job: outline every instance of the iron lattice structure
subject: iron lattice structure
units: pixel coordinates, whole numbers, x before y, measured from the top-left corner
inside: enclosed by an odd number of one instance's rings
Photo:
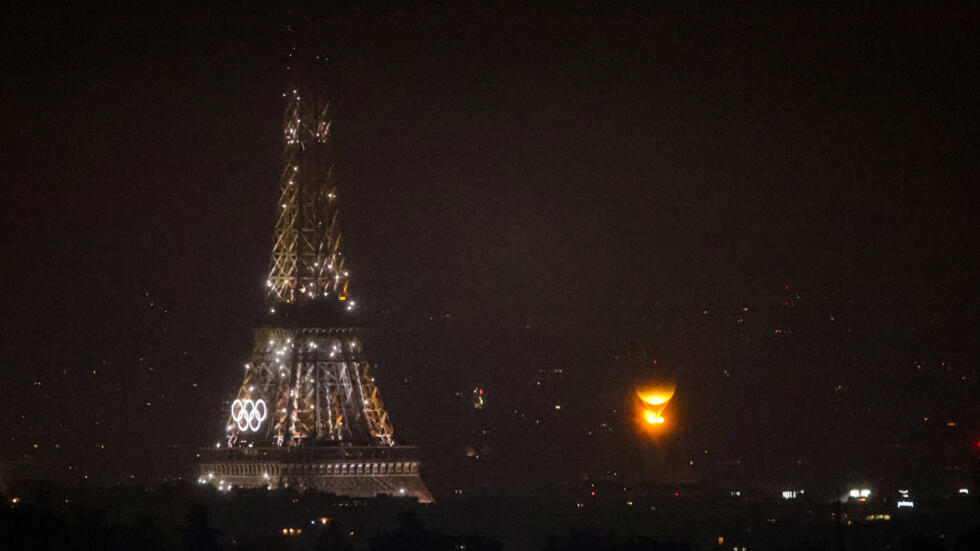
[[[266,294],[268,322],[257,328],[250,361],[244,365],[244,379],[227,412],[224,445],[201,451],[201,481],[227,489],[233,486],[274,488],[288,486],[317,489],[351,496],[370,496],[382,493],[414,496],[425,502],[432,499],[420,478],[416,449],[395,445],[393,429],[363,351],[362,330],[351,323],[355,303],[349,295],[349,273],[345,267],[330,153],[330,122],[326,103],[292,92],[284,117],[284,163]]]
[[[327,105],[312,98],[304,100],[295,89],[284,116],[284,163],[280,184],[279,212],[275,228],[271,264],[267,283],[267,301],[271,310],[281,303],[317,300],[335,295],[338,300],[345,301],[349,273],[345,271],[338,217],[330,154],[330,124]]]
[[[257,328],[251,361],[245,365],[245,377],[229,415],[226,427],[228,447],[266,442],[278,447],[348,442],[360,445],[394,446],[393,430],[368,364],[362,356],[362,345],[355,328],[279,327]],[[250,416],[253,421],[252,427],[246,423]],[[265,406],[259,409],[260,400]]]

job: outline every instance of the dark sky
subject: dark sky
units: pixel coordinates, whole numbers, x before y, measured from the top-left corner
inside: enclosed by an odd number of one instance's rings
[[[762,9],[489,6],[460,8],[449,3],[414,9],[349,8],[322,4],[301,11],[316,32],[308,37],[330,60],[337,178],[352,278],[377,336],[378,379],[399,437],[424,446],[434,486],[518,484],[510,475],[531,461],[568,479],[606,464],[602,451],[633,446],[618,401],[635,375],[654,372],[677,379],[683,446],[749,462],[748,476],[796,465],[833,455],[843,476],[879,476],[885,455],[925,453],[924,465],[939,464],[978,432],[976,155],[978,70],[977,11],[970,3],[890,10],[786,7]],[[6,456],[24,455],[61,476],[151,479],[217,437],[249,351],[252,325],[261,312],[280,165],[287,11],[197,7],[191,9],[109,8],[16,12],[4,18],[2,259],[0,425]],[[487,388],[488,408],[474,413],[468,396],[475,385]],[[608,441],[594,438],[601,422],[618,427]],[[486,450],[479,461],[465,458],[465,447]]]

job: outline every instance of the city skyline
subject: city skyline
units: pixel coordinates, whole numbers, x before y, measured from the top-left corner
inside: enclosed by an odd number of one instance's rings
[[[676,459],[705,465],[705,485],[743,479],[746,484],[898,484],[903,477],[954,487],[956,465],[965,469],[978,435],[976,228],[969,197],[976,176],[971,21],[940,10],[838,13],[798,7],[779,12],[564,9],[510,12],[487,7],[370,9],[323,7],[307,14],[326,58],[343,226],[360,309],[374,328],[375,373],[401,436],[422,448],[434,492],[518,493],[585,480],[643,480],[642,439],[632,432],[624,404],[639,376],[675,379]],[[279,168],[286,13],[198,8],[187,11],[60,11],[14,14],[9,75],[4,215],[3,376],[0,412],[7,459],[23,459],[55,480],[149,483],[195,474],[175,471],[172,458],[220,440],[222,425],[249,349],[250,326],[267,308],[264,295]]]

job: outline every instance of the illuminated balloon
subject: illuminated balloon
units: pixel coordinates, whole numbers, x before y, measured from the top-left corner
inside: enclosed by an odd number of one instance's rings
[[[640,399],[647,404],[654,406],[665,405],[672,397],[676,389],[676,383],[671,381],[649,383],[637,385],[635,392]]]
[[[665,422],[664,418],[658,414],[655,413],[649,410],[644,410],[644,417],[645,421],[649,424],[660,424]]]
[[[661,415],[674,394],[676,389],[676,382],[668,380],[663,381],[651,380],[640,381],[636,386],[634,390],[637,396],[643,403],[641,411],[641,419],[648,425],[659,425],[665,423],[665,418]]]

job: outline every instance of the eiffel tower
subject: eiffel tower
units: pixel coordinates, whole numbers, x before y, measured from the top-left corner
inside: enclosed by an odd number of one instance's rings
[[[417,448],[395,444],[393,429],[364,353],[361,328],[353,321],[358,307],[349,290],[350,272],[344,261],[330,151],[331,129],[327,103],[322,97],[306,96],[298,89],[289,92],[283,127],[284,159],[270,267],[266,285],[266,317],[254,332],[254,344],[240,388],[228,407],[223,439],[216,447],[199,450],[200,481],[226,491],[234,487],[314,489],[339,495],[367,497],[383,494],[414,497],[425,503],[433,499],[421,479]]]

